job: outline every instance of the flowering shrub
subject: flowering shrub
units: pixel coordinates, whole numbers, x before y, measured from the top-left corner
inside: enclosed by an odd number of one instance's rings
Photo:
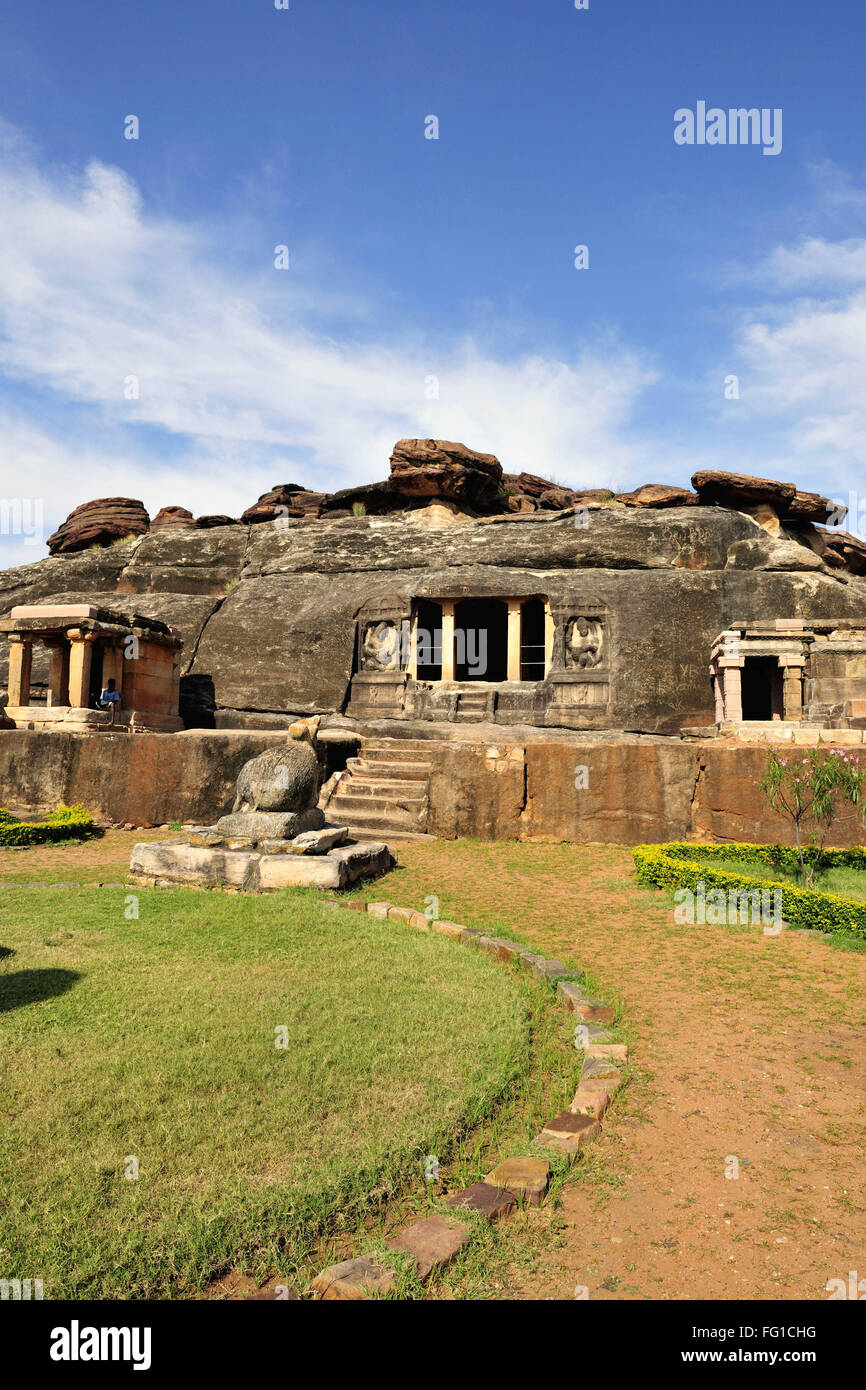
[[[786,846],[733,843],[722,845],[672,842],[637,846],[633,851],[637,881],[645,887],[698,890],[701,886],[721,889],[725,892],[780,891],[784,920],[793,927],[830,932],[844,931],[866,939],[866,901],[848,898],[843,895],[799,888],[788,882],[776,882],[712,867],[712,860],[733,858],[794,870],[800,866],[801,858],[797,851]],[[826,849],[823,856],[831,867],[866,868],[866,849],[859,847],[848,850]],[[807,849],[804,856],[811,859],[816,851]]]
[[[42,821],[34,822],[21,821],[6,809],[0,807],[0,847],[17,847],[54,842],[71,838],[82,838],[96,832],[92,817],[83,805],[66,806],[60,804],[54,811],[47,814]]]
[[[866,815],[864,792],[866,770],[859,757],[842,749],[825,749],[811,748],[807,750],[769,749],[767,764],[759,786],[766,794],[771,808],[789,818],[794,830],[802,888],[811,888],[815,874],[823,859],[826,840],[831,826],[843,805],[859,807],[861,819]],[[810,822],[814,827],[810,839],[815,852],[807,856],[804,851],[803,833]]]

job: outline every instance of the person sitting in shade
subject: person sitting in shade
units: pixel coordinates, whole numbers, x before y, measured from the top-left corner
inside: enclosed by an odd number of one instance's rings
[[[98,704],[101,709],[110,709],[111,713],[111,724],[115,723],[115,713],[119,705],[120,695],[116,688],[116,681],[113,677],[108,679],[106,687],[101,692]]]

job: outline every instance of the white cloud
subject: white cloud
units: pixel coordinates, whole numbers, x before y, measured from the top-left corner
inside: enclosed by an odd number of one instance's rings
[[[804,289],[808,287],[837,287],[862,286],[866,281],[866,238],[852,238],[839,242],[831,242],[819,237],[808,237],[793,247],[782,246],[775,248],[769,257],[755,269],[754,280],[781,290]]]
[[[866,402],[862,386],[866,376],[866,236],[830,236],[826,228],[863,231],[866,191],[835,165],[825,164],[807,170],[818,188],[814,203],[803,214],[813,225],[820,224],[825,233],[807,235],[777,246],[752,264],[728,268],[727,282],[756,290],[761,300],[743,310],[726,355],[726,369],[739,373],[741,396],[737,406],[746,433],[751,432],[776,455],[775,476],[797,477],[807,470],[814,484],[838,495],[851,487],[860,487],[866,448]],[[764,472],[772,471],[765,451]]]
[[[506,363],[466,340],[437,351],[419,335],[359,335],[353,343],[331,339],[319,328],[323,304],[336,315],[341,301],[272,268],[272,248],[264,247],[261,274],[229,272],[215,231],[149,216],[136,188],[122,172],[94,162],[77,175],[46,175],[20,149],[0,162],[0,196],[5,212],[0,228],[0,364],[9,380],[37,388],[57,405],[27,446],[32,472],[58,505],[112,492],[143,496],[150,510],[174,502],[194,510],[238,512],[276,481],[297,481],[328,490],[387,476],[390,449],[403,434],[455,438],[500,457],[507,472],[528,469],[590,486],[632,476],[641,456],[626,434],[634,402],[656,375],[640,356],[614,344],[566,363],[537,355]],[[93,409],[89,444],[79,452],[56,425],[64,400]],[[25,427],[19,422],[0,445],[3,477],[13,477]],[[160,462],[159,439],[141,425],[174,435],[170,462]],[[132,375],[140,382],[140,399],[125,399],[125,384]],[[430,376],[439,378],[439,399],[428,399]],[[350,320],[359,316],[357,295],[345,305]]]
[[[539,352],[518,358],[461,337],[442,347],[418,332],[385,330],[378,319],[375,296],[356,286],[345,294],[301,270],[273,270],[271,247],[262,243],[260,271],[237,270],[238,244],[250,246],[256,226],[206,226],[155,216],[124,173],[94,162],[82,171],[44,170],[16,132],[0,127],[0,375],[0,499],[25,493],[44,499],[47,531],[84,499],[120,494],[141,497],[151,514],[166,504],[237,515],[274,482],[294,481],[329,491],[386,476],[391,445],[404,434],[451,438],[498,455],[507,471],[531,470],[575,485],[629,487],[647,481],[685,481],[695,467],[719,467],[788,477],[835,492],[853,485],[851,470],[866,450],[866,239],[817,237],[777,247],[747,274],[765,302],[746,309],[727,343],[712,387],[722,428],[701,388],[703,364],[672,363],[663,376],[647,354],[612,338],[578,348],[569,362]],[[33,548],[2,536],[5,564],[36,559]],[[721,408],[721,382],[730,371],[740,374],[742,398]],[[648,397],[665,425],[654,434],[634,422]],[[140,399],[125,399],[125,380],[139,378]],[[857,208],[856,190],[845,184],[845,208]],[[438,378],[439,399],[427,398],[433,376]]]
[[[742,326],[738,348],[746,367],[742,375],[743,408],[751,419],[774,420],[797,468],[804,459],[812,469],[821,470],[828,478],[827,486],[850,485],[852,462],[857,469],[866,454],[866,408],[862,387],[866,376],[866,286],[862,285],[828,302],[814,299],[793,301],[773,313],[750,317]]]

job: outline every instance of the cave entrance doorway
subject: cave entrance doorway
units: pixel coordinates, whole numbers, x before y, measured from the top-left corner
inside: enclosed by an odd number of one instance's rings
[[[508,612],[506,603],[496,599],[465,599],[455,605],[454,629],[455,679],[459,681],[501,682],[506,680],[508,656]]]
[[[782,672],[776,659],[772,657],[746,657],[742,669],[742,717],[744,721],[769,721],[782,718],[783,703]]]

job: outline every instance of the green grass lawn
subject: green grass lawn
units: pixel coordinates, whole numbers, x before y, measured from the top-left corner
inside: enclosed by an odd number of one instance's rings
[[[262,1275],[297,1268],[321,1234],[354,1223],[363,1209],[421,1171],[426,1154],[447,1155],[454,1140],[512,1091],[531,1063],[530,986],[483,954],[391,922],[331,908],[319,897],[299,891],[259,897],[135,888],[140,917],[126,920],[128,889],[10,887],[0,895],[0,1196],[0,1275],[44,1280],[45,1298],[189,1296],[229,1266]],[[285,1029],[287,1048],[277,1048],[278,1029]]]
[[[817,891],[833,893],[859,899],[866,899],[866,871],[843,866],[818,870],[812,886]],[[732,857],[707,860],[707,866],[726,872],[734,873],[753,878],[800,886],[800,873],[760,862],[755,863]]]

